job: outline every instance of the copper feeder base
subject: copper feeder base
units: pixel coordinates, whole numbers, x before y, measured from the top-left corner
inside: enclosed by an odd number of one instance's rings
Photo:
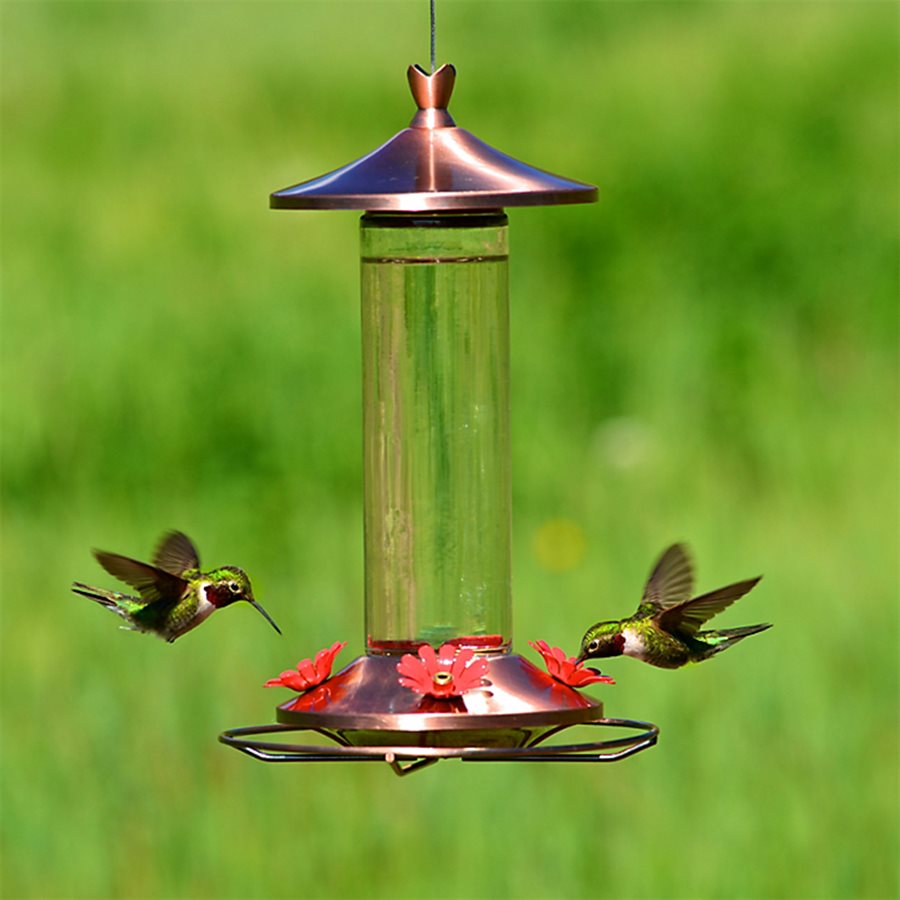
[[[400,775],[445,758],[504,761],[611,761],[624,758],[657,743],[658,727],[648,723],[604,717],[602,704],[555,680],[517,654],[488,654],[490,686],[452,699],[425,698],[399,685],[396,666],[399,656],[373,655],[359,657],[328,681],[277,708],[277,724],[228,730],[218,740],[259,760],[279,762],[348,761],[384,760]],[[537,746],[543,741],[574,725],[636,728],[637,735],[575,744]],[[298,745],[255,740],[256,735],[279,735],[305,730],[331,739],[336,745]]]

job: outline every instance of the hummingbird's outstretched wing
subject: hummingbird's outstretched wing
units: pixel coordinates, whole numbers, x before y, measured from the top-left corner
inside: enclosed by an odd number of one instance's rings
[[[160,541],[153,557],[153,565],[173,575],[182,575],[185,571],[199,569],[200,565],[198,553],[193,543],[184,533],[173,530],[166,533]]]
[[[681,632],[690,635],[695,635],[703,624],[747,593],[760,581],[762,576],[733,584],[716,590],[674,607],[664,609],[654,619],[662,629],[669,632]]]
[[[116,554],[95,550],[93,555],[109,574],[136,589],[145,603],[168,602],[176,602],[180,599],[189,583],[178,576],[151,565]]]
[[[691,598],[694,582],[693,565],[685,545],[676,543],[665,550],[656,564],[645,587],[640,607],[650,606],[653,612],[658,612],[683,603]]]

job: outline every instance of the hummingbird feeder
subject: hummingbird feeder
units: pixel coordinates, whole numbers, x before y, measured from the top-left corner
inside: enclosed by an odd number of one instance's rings
[[[582,682],[558,677],[561,667],[571,674],[574,662],[541,649],[555,678],[513,651],[510,568],[511,520],[507,207],[595,202],[597,188],[531,167],[496,150],[456,124],[447,109],[457,72],[446,64],[430,74],[414,65],[407,72],[417,110],[409,126],[369,154],[328,174],[271,194],[273,209],[360,210],[364,437],[365,653],[327,679],[337,645],[300,665],[291,685],[303,693],[277,707],[277,724],[228,730],[219,740],[265,761],[384,760],[400,775],[443,758],[487,761],[612,761],[654,745],[659,729],[648,723],[605,717],[602,705],[569,685],[604,680],[581,669]],[[626,736],[576,743],[543,743],[574,725],[629,729]],[[330,739],[332,743],[287,743],[286,736],[307,731]]]

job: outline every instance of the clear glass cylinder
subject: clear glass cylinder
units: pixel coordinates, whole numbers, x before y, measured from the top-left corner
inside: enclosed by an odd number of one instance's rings
[[[406,651],[426,641],[436,646],[445,641],[487,650],[507,650],[511,641],[509,359],[507,217],[500,211],[464,214],[366,214],[361,224],[364,423],[366,619],[367,643],[370,654]]]

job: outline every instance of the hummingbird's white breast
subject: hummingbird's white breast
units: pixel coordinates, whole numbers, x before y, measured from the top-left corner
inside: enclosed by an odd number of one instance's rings
[[[623,654],[642,660],[646,658],[646,646],[641,636],[636,632],[629,628],[625,628],[622,632],[625,642],[622,651]]]
[[[198,620],[198,624],[207,618],[217,607],[208,600],[206,588],[210,586],[211,582],[201,582],[198,587],[197,591],[198,601],[198,605],[196,617]]]
[[[196,594],[198,602],[197,611],[182,633],[186,633],[199,625],[214,612],[216,608],[214,604],[210,602],[207,596],[206,588],[212,583],[207,581],[199,584],[196,590]]]

